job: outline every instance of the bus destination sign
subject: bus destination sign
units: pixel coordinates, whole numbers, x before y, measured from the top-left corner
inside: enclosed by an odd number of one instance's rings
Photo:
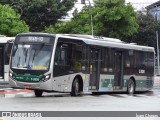
[[[50,37],[46,37],[34,36],[21,36],[18,41],[19,42],[32,42],[45,43],[50,43]]]

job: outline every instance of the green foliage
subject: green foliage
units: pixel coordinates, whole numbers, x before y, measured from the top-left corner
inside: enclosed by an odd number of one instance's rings
[[[96,1],[95,2],[95,6],[96,4],[94,16],[95,21],[100,21],[100,24],[95,24],[95,31],[96,35],[108,36],[109,37],[114,37],[122,39],[127,38],[125,37],[133,35],[136,31],[137,33],[138,25],[136,22],[136,13],[133,8],[130,4],[126,5],[125,4],[125,0],[98,0]]]
[[[2,34],[8,36],[14,36],[19,33],[26,32],[30,31],[29,30],[29,28],[24,21],[20,20],[20,15],[15,12],[17,11],[15,11],[10,7],[6,5],[5,6],[1,5],[0,6],[0,25],[1,23],[0,30],[0,34]]]
[[[160,22],[155,21],[153,17],[154,16],[152,16],[148,14],[144,14],[141,12],[138,13],[137,21],[139,25],[139,28],[137,33],[130,37],[125,41],[129,42],[133,42],[137,43],[141,45],[151,46],[156,48],[156,31],[157,29],[160,33]]]
[[[94,31],[94,35],[110,37],[114,37],[122,39],[128,38],[127,37],[132,35],[137,32],[138,26],[137,22],[136,21],[136,15],[137,15],[133,8],[130,4],[126,5],[124,0],[96,0],[95,3],[95,5],[91,7],[84,7],[81,13],[74,15],[74,18],[70,21],[64,24],[60,23],[58,23],[58,25],[54,26],[54,33],[65,33],[84,34],[91,34],[91,22],[90,18],[92,13],[93,19]]]
[[[71,21],[65,22],[60,22],[53,26],[51,26],[48,28],[46,28],[45,32],[54,33],[62,33],[69,34],[67,33],[72,34],[90,34],[90,17],[87,12],[83,11],[82,10],[81,14],[75,14],[75,16]],[[84,8],[87,9],[89,8]]]
[[[30,27],[30,31],[35,31],[37,32],[42,31],[46,28],[44,27],[49,27],[50,25],[54,25],[58,20],[64,16],[66,16],[68,11],[74,6],[74,2],[77,0],[9,0],[8,4],[12,4],[10,3],[15,2],[13,3],[17,2],[19,6],[20,7],[16,7],[20,14],[22,8],[23,13],[21,17],[21,19],[25,21]]]

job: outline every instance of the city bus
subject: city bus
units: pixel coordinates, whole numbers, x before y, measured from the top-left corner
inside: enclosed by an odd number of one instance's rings
[[[93,94],[104,92],[128,92],[129,94],[133,94],[137,91],[146,91],[151,90],[153,86],[154,68],[154,57],[155,51],[153,47],[141,46],[131,43],[126,43],[118,39],[103,37],[95,37],[88,35],[64,34],[35,33],[23,33],[17,35],[14,44],[11,55],[9,75],[9,83],[10,87],[15,88],[27,89],[34,90],[35,96],[39,97],[43,95],[43,92],[56,92],[69,93],[73,96],[77,96],[83,93],[90,92]]]
[[[14,39],[16,38],[14,37],[7,37],[0,35],[0,82],[8,82],[9,80],[8,75],[9,71],[9,67],[10,55]]]

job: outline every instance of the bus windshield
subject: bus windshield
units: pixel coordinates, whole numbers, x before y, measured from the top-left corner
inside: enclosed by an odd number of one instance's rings
[[[39,43],[41,44],[15,44],[13,48],[12,55],[11,67],[15,69],[19,69],[34,70],[48,70],[49,68],[50,61],[52,53],[53,45],[48,45],[44,43]]]

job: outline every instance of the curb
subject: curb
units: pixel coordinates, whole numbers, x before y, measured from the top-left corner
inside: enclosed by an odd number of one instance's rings
[[[13,88],[3,88],[5,89],[0,89],[0,92],[3,92],[13,90]]]

